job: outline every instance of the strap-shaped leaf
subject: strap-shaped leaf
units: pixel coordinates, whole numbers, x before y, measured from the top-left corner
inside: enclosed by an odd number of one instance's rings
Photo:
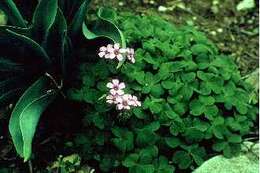
[[[41,115],[47,107],[54,99],[56,95],[54,91],[50,93],[47,93],[32,101],[30,104],[25,107],[20,115],[20,126],[22,134],[23,140],[23,153],[24,161],[26,161],[30,159],[32,151],[32,143],[33,139],[36,129],[37,125]]]
[[[14,144],[17,152],[26,162],[30,158],[31,152],[31,143],[35,129],[37,125],[40,115],[51,101],[55,98],[55,92],[48,92],[48,88],[50,85],[50,80],[47,76],[43,76],[35,82],[32,86],[28,88],[18,101],[15,107],[12,112],[9,124],[9,130]],[[27,131],[29,128],[30,132]]]
[[[6,29],[5,31],[1,31],[6,33],[5,34],[4,36],[8,39],[13,40],[17,40],[17,42],[20,42],[25,46],[31,51],[35,52],[36,53],[38,57],[40,57],[45,64],[45,65],[49,66],[51,63],[51,61],[49,57],[43,48],[36,42],[30,38],[24,35],[14,32],[9,29]]]
[[[65,15],[68,20],[68,21],[72,21],[73,17],[74,17],[76,12],[77,12],[81,5],[85,0],[76,0],[78,1],[72,0],[58,0],[59,8],[63,11],[64,17]]]
[[[4,78],[0,80],[0,108],[4,107],[5,106],[15,100],[19,98],[17,97],[20,96],[28,84],[28,78],[27,78],[23,75],[21,75],[17,73],[18,74],[13,74],[6,76],[8,77],[2,77]],[[3,76],[3,74],[0,75]]]
[[[10,77],[4,80],[1,80],[0,83],[0,95],[5,94],[3,93],[7,92],[12,89],[22,86],[26,80],[27,79],[23,79],[23,76],[13,76],[15,77]]]
[[[26,27],[26,25],[25,21],[22,16],[15,4],[12,0],[1,0],[0,3],[0,9],[1,9],[7,14],[8,18],[13,25],[16,26],[22,27]]]
[[[66,20],[61,10],[62,9],[59,9],[54,23],[50,29],[45,42],[44,45],[45,49],[50,57],[52,57],[52,60],[56,66],[57,70],[62,71],[63,71],[64,63],[64,43],[66,39],[67,35],[67,25]]]
[[[38,4],[34,13],[33,19],[32,23],[33,23],[32,29],[33,37],[36,42],[41,43],[44,39],[47,33],[51,27],[55,20],[58,9],[58,1],[56,0],[40,0]]]
[[[22,88],[15,88],[17,89],[8,90],[10,91],[3,93],[5,94],[0,95],[0,108],[1,108],[11,103],[12,100],[13,102],[13,99],[17,98],[22,92],[24,89]]]
[[[67,36],[64,37],[67,38],[63,40],[62,47],[63,51],[61,52],[63,52],[61,62],[62,66],[62,70],[63,76],[67,76],[66,75],[68,71],[68,64],[69,66],[68,62],[69,62],[72,49],[72,43],[69,37]]]
[[[23,65],[16,63],[8,59],[4,58],[0,58],[0,72],[22,72],[23,70]]]
[[[94,39],[100,37],[105,37],[110,39],[114,42],[116,43],[120,43],[122,47],[126,47],[126,42],[123,34],[113,21],[113,17],[114,17],[111,13],[106,10],[110,10],[106,8],[100,8],[98,12],[98,18],[99,18],[96,22],[95,26],[90,30],[84,22],[82,26],[84,36],[88,39]]]
[[[6,29],[8,29],[16,33],[27,36],[27,37],[31,37],[31,27],[26,28],[14,26],[7,25],[4,25],[0,26],[0,32],[5,32]]]
[[[107,20],[113,23],[115,23],[115,21],[117,17],[117,15],[114,9],[110,8],[101,7],[98,12],[98,15]]]
[[[70,33],[73,35],[75,35],[79,33],[82,27],[82,25],[86,17],[87,11],[89,6],[91,2],[91,0],[85,0],[81,5],[79,9],[75,15],[70,26]]]

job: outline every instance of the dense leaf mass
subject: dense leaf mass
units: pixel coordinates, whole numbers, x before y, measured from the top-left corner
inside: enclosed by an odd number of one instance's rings
[[[73,2],[69,0],[40,0],[32,13],[32,21],[30,22],[25,20],[13,0],[4,0],[0,2],[0,8],[4,13],[8,19],[5,24],[0,26],[0,109],[4,108],[11,104],[15,104],[9,123],[9,128],[15,148],[18,154],[26,161],[31,160],[33,138],[41,115],[49,105],[64,88],[62,84],[70,83],[68,72],[74,68],[70,65],[76,61],[80,61],[77,54],[87,47],[87,55],[91,54],[88,46],[96,43],[89,41],[99,36],[100,42],[109,39],[125,45],[125,40],[120,30],[113,22],[113,16],[114,12],[106,8],[101,8],[98,10],[97,19],[92,21],[87,20],[86,17],[91,0],[82,0]],[[26,6],[27,12],[29,7],[25,4],[24,9]],[[29,4],[34,7],[34,2]],[[93,26],[88,29],[88,25]],[[91,61],[86,58],[85,61]],[[14,103],[20,98],[18,102]],[[84,25],[84,31],[82,30]]]
[[[183,169],[191,170],[203,163],[207,156],[222,153],[228,157],[238,152],[244,136],[248,134],[253,125],[257,115],[257,106],[250,104],[249,96],[252,87],[242,80],[236,65],[230,57],[221,54],[214,45],[201,33],[190,27],[184,27],[178,28],[156,17],[138,17],[127,14],[117,20],[120,24],[129,44],[136,48],[136,64],[125,63],[119,70],[115,70],[115,65],[102,60],[93,65],[85,64],[81,65],[80,74],[81,86],[70,90],[69,95],[71,99],[87,103],[84,120],[85,128],[82,133],[75,138],[75,145],[82,149],[84,158],[97,161],[102,172],[109,172],[113,169],[125,169],[132,173],[171,173]],[[143,103],[141,107],[129,112],[119,112],[105,103],[105,100],[100,99],[107,91],[105,85],[112,77],[117,77],[128,84],[128,92],[137,95]]]

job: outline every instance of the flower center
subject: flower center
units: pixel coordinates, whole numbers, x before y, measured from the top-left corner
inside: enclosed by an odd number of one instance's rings
[[[129,101],[125,100],[121,103],[125,106],[128,106],[128,102]]]
[[[114,52],[115,55],[119,55],[119,50],[115,49]]]
[[[119,90],[119,88],[116,84],[113,88],[115,90]]]

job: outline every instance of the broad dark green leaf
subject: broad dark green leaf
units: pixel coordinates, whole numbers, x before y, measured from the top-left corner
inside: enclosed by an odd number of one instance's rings
[[[15,72],[19,72],[23,71],[23,66],[20,64],[14,62],[8,59],[4,58],[0,58],[0,72],[8,72],[10,71]]]
[[[36,42],[41,43],[44,39],[49,31],[55,20],[57,14],[58,8],[58,1],[56,0],[40,0],[35,10],[32,22],[32,31],[33,37]]]
[[[5,34],[5,30],[8,29],[16,33],[23,35],[27,37],[31,37],[31,29],[33,28],[29,27],[25,28],[21,27],[6,25],[2,25],[1,27],[0,25],[0,34],[2,37],[2,34]]]
[[[8,16],[8,20],[13,24],[11,25],[22,27],[26,27],[26,23],[18,9],[15,4],[12,0],[1,0],[0,3],[0,9],[4,11],[7,15]]]
[[[18,87],[20,87],[26,83],[26,79],[23,78],[23,76],[18,76],[18,75],[16,76],[7,78],[0,81],[0,95],[1,95],[9,91],[10,90],[14,89]]]
[[[14,32],[9,29],[5,29],[7,30],[3,31],[5,35],[4,36],[8,39],[12,40],[16,40],[17,42],[21,42],[24,46],[37,55],[37,57],[41,58],[42,62],[44,62],[44,66],[45,65],[47,66],[51,64],[51,61],[49,57],[43,48],[36,42],[30,38],[24,35]]]
[[[45,49],[50,57],[51,57],[53,62],[56,66],[59,71],[63,71],[64,73],[65,67],[65,62],[64,58],[66,49],[65,47],[65,43],[67,40],[67,25],[66,20],[60,9],[58,9],[58,10],[55,21],[51,28],[50,29],[44,44]]]
[[[6,93],[0,95],[0,108],[2,108],[2,107],[7,105],[15,98],[20,95],[23,90],[22,88],[15,88],[17,89],[12,89],[7,92],[4,92]]]
[[[48,92],[48,88],[50,84],[50,80],[47,76],[43,76],[32,85],[32,86],[28,88],[18,101],[15,107],[12,112],[9,124],[9,130],[14,144],[17,152],[26,162],[30,158],[31,152],[31,145],[36,126],[38,121],[39,117],[44,110],[54,97],[54,92]]]
[[[100,8],[97,15],[99,19],[96,21],[95,26],[91,29],[89,29],[85,22],[82,26],[84,36],[88,39],[94,39],[100,37],[105,37],[112,40],[112,41],[116,43],[120,43],[122,47],[126,47],[126,42],[123,34],[116,25],[111,21],[113,20],[108,18],[112,15],[106,16],[106,10],[108,9],[104,8]]]
[[[77,34],[81,31],[82,25],[86,17],[87,11],[89,6],[91,2],[91,0],[85,0],[81,5],[74,17],[70,26],[70,31],[69,31],[72,35],[76,35]]]
[[[37,125],[41,115],[45,110],[50,103],[54,100],[55,96],[56,95],[54,91],[50,93],[47,93],[34,100],[28,105],[25,107],[20,115],[20,126],[23,138],[23,143],[24,141],[23,148],[24,160],[26,161],[30,159],[32,151],[32,143],[33,139],[36,129]]]
[[[111,10],[110,10],[106,8],[100,8],[97,15],[98,17],[98,19],[95,24],[93,28],[89,29],[86,23],[83,23],[82,28],[83,33],[86,38],[89,39],[93,39],[101,37],[103,37],[107,38],[111,40],[115,43],[120,43],[121,47],[125,48],[126,46],[126,41],[124,36],[120,29],[117,27],[114,21],[114,15],[111,15]],[[125,61],[125,60],[121,61],[120,61],[117,67],[118,68],[122,66]]]

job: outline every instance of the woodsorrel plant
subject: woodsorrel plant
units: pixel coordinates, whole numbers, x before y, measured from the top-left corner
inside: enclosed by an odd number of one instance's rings
[[[240,145],[253,128],[257,115],[257,106],[250,102],[250,95],[252,91],[252,87],[243,81],[236,65],[230,57],[221,54],[213,44],[201,33],[191,27],[184,27],[178,28],[157,17],[142,17],[131,15],[126,15],[118,19],[122,30],[128,40],[128,44],[136,48],[135,64],[128,62],[122,66],[119,71],[105,59],[92,66],[88,63],[81,66],[79,79],[83,82],[80,88],[72,89],[69,95],[73,99],[89,105],[89,109],[85,110],[85,115],[83,122],[86,128],[75,138],[75,146],[81,149],[83,157],[96,165],[104,172],[157,173],[190,172],[206,159],[217,154],[223,153],[227,158],[234,155],[240,150]],[[136,95],[142,102],[142,106],[133,108],[133,111],[119,111],[107,104],[105,99],[99,99],[111,89],[104,86],[116,76],[120,80],[113,83],[119,84],[119,89],[123,88],[124,92]],[[113,97],[108,97],[109,103],[114,103]],[[118,82],[123,81],[127,83],[126,87]]]
[[[78,52],[83,48],[88,55],[88,47],[91,47],[92,42],[86,40],[91,40],[97,38],[105,38],[116,43],[114,47],[105,51],[105,57],[109,54],[110,59],[116,58],[121,61],[120,67],[126,57],[133,62],[133,50],[126,48],[125,40],[121,32],[113,22],[115,14],[111,10],[104,8],[99,8],[95,21],[89,21],[86,16],[91,0],[40,0],[33,13],[31,22],[23,17],[16,5],[12,0],[0,0],[0,9],[4,11],[8,18],[8,24],[0,27],[0,105],[2,107],[17,101],[11,115],[9,128],[17,153],[26,161],[30,159],[32,151],[32,142],[40,116],[47,107],[55,98],[58,94],[62,94],[64,89],[63,85],[67,83],[66,78],[70,70],[71,63],[74,62]],[[34,8],[35,2],[31,2],[32,7],[26,6],[27,9],[22,9],[28,14],[28,9]],[[124,55],[117,51],[121,45],[120,50],[124,50]],[[118,97],[118,104],[123,103]],[[101,51],[106,48],[104,46]],[[98,55],[102,56],[102,52]]]

